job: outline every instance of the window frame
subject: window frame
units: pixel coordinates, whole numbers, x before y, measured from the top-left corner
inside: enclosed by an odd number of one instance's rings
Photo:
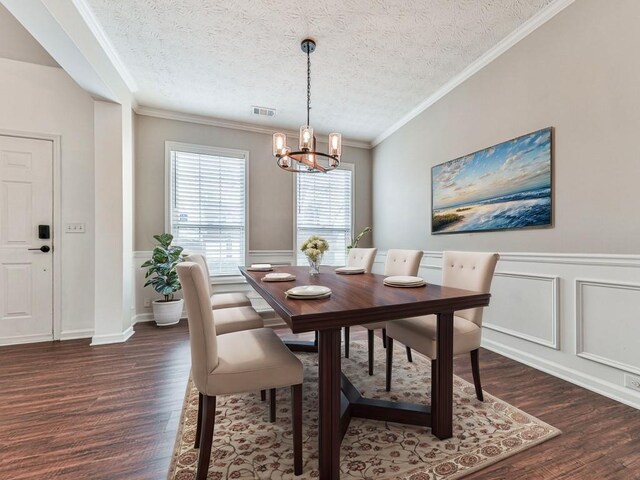
[[[250,152],[247,150],[235,149],[173,141],[165,141],[165,173],[164,198],[165,232],[172,233],[172,213],[173,211],[171,199],[172,178],[171,157],[171,151],[179,151],[196,154],[216,156],[223,156],[229,158],[235,158],[244,163],[245,169],[244,188],[245,192],[244,217],[244,227],[245,237],[244,260],[245,266],[249,255],[249,248],[250,236],[249,227],[250,223],[249,218],[249,204],[250,200],[249,183],[249,156]],[[244,280],[239,271],[235,274],[210,275],[210,280],[219,279],[223,281],[217,282],[213,281],[212,283],[232,283],[236,280],[240,279]]]
[[[298,230],[297,213],[298,198],[297,179],[298,175],[323,175],[323,173],[295,173],[293,177],[293,230],[293,254],[292,265],[298,265],[298,255],[299,247],[297,239],[297,228]],[[356,166],[352,163],[345,163],[341,162],[340,166],[336,169],[341,170],[351,170],[351,203],[350,207],[351,211],[351,239],[353,239],[355,228],[355,212],[356,178]]]

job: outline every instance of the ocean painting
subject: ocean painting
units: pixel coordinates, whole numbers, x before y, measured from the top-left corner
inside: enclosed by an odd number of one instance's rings
[[[432,168],[432,233],[437,234],[471,232],[548,226],[552,223],[551,164],[551,128],[546,128],[436,166]]]

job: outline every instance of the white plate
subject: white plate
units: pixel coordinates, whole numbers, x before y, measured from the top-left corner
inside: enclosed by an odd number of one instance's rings
[[[283,272],[281,273],[270,273],[266,275],[262,278],[262,281],[269,282],[288,281],[292,281],[296,279],[296,276],[289,273]]]
[[[421,287],[427,285],[426,280],[425,282],[413,284],[392,284],[384,282],[384,285],[396,288],[410,288]]]
[[[312,297],[320,295],[330,294],[332,290],[327,287],[318,285],[308,285],[304,286],[297,286],[292,288],[285,292],[288,295],[299,297]]]
[[[269,264],[254,264],[249,267],[247,267],[247,271],[255,271],[259,272],[272,271],[273,267]]]
[[[384,279],[385,283],[402,285],[411,284],[423,283],[424,281],[423,277],[411,276],[389,276]]]
[[[300,296],[296,295],[285,294],[288,299],[294,299],[307,300],[320,299],[327,298],[331,296],[331,292],[328,292],[328,293],[315,296],[308,296],[304,295]]]
[[[336,269],[335,268],[335,272],[339,274],[361,274],[365,273],[365,269],[364,269],[360,267],[341,267]]]

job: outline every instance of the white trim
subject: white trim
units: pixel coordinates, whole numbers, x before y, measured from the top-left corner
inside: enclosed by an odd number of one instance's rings
[[[134,110],[136,114],[144,116],[198,124],[251,132],[272,135],[277,131],[284,133],[296,139],[300,132],[276,127],[264,126],[242,122],[227,120],[209,116],[174,111],[143,106],[136,106]],[[367,141],[351,140],[343,138],[342,145],[357,148],[368,149],[372,149],[372,144]]]
[[[142,314],[137,314],[132,317],[132,325],[134,325],[138,323],[153,322],[154,320],[154,315],[151,313],[140,313]]]
[[[165,232],[172,233],[171,224],[172,212],[171,200],[171,151],[184,151],[192,153],[215,156],[223,156],[231,158],[236,158],[244,162],[245,184],[245,228],[244,263],[246,264],[249,255],[250,233],[249,229],[250,223],[250,191],[249,193],[250,152],[246,150],[225,148],[207,145],[203,145],[172,141],[167,140],[165,143],[165,187],[164,194],[165,198],[164,202],[165,226]]]
[[[482,326],[491,330],[506,334],[556,350],[560,350],[560,344],[559,303],[559,282],[560,278],[558,276],[525,274],[506,272],[496,272],[494,276],[499,277],[518,278],[548,282],[552,284],[551,312],[552,326],[552,339],[549,341],[543,338],[537,337],[483,321]]]
[[[434,104],[461,84],[515,45],[573,3],[576,0],[555,0],[508,35],[471,64],[406,114],[399,120],[372,140],[372,147],[376,146],[414,118]]]
[[[576,333],[575,344],[577,356],[583,358],[633,374],[640,375],[640,368],[622,362],[584,351],[583,322],[583,286],[587,285],[607,288],[631,290],[640,292],[640,284],[636,284],[598,280],[590,280],[577,278],[575,281],[575,296],[576,314],[575,321],[576,327],[575,329]]]
[[[125,65],[94,14],[92,10],[88,5],[85,0],[72,0],[72,2],[97,41],[131,93],[137,92],[138,87],[133,77]]]
[[[94,330],[92,329],[73,329],[75,330],[62,331],[60,336],[60,340],[63,341],[69,340],[90,338],[93,336]]]
[[[4,129],[0,129],[0,135],[49,141],[52,141],[53,169],[52,173],[53,179],[53,221],[51,238],[53,261],[53,274],[52,276],[53,286],[52,336],[53,340],[61,340],[62,318],[61,310],[62,312],[61,289],[62,285],[61,276],[61,253],[63,241],[63,229],[61,209],[61,135],[32,132],[16,131]]]
[[[628,397],[638,393],[633,390],[622,387],[616,384],[604,381],[596,377],[548,360],[542,358],[488,339],[483,338],[481,345],[484,348],[541,371],[614,400],[640,410],[640,395],[637,399],[629,399]]]
[[[90,346],[96,346],[117,343],[124,343],[134,334],[133,325],[128,327],[125,331],[116,334],[96,335],[93,336],[91,341]]]
[[[299,175],[305,175],[303,174],[293,174],[293,244],[294,248],[292,252],[292,265],[297,265],[297,254],[298,250],[297,237],[297,210],[298,198],[297,179]],[[356,185],[356,167],[354,163],[342,162],[337,169],[346,170],[350,170],[352,173],[351,204],[351,240],[353,240],[355,231],[355,207]]]
[[[51,335],[34,334],[32,335],[25,335],[9,337],[0,337],[0,347],[5,346],[9,346],[13,345],[34,343],[47,342],[53,342]]]
[[[294,250],[250,250],[249,253],[250,256],[259,257],[264,257],[285,256],[290,256],[294,254]]]

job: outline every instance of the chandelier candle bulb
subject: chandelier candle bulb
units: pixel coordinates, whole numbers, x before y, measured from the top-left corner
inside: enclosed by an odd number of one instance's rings
[[[329,133],[329,155],[333,156],[340,157],[341,153],[341,142],[342,138],[340,133]]]
[[[300,129],[300,133],[299,146],[300,150],[313,150],[313,128],[309,126],[302,126]]]
[[[281,156],[285,154],[286,148],[286,135],[282,133],[273,133],[273,156]]]

